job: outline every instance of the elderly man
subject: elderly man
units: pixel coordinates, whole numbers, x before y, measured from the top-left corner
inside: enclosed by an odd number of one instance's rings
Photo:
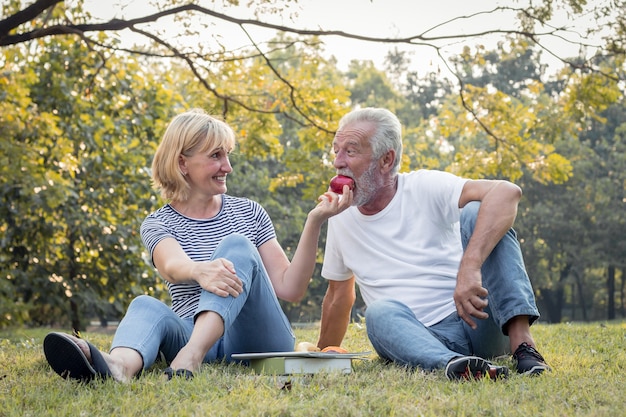
[[[466,179],[441,171],[427,170],[399,173],[402,149],[401,124],[394,114],[385,109],[366,108],[353,111],[341,119],[333,144],[337,174],[351,177],[355,184],[354,191],[348,186],[343,186],[344,197],[353,198],[351,207],[329,220],[327,241],[322,274],[329,284],[323,303],[319,347],[342,344],[355,298],[355,281],[367,306],[365,315],[368,336],[374,348],[383,359],[409,367],[427,370],[444,369],[449,380],[508,377],[508,368],[491,364],[486,358],[513,352],[517,373],[536,375],[550,369],[536,348],[529,326],[540,316],[513,226],[522,192],[519,187],[507,181]]]

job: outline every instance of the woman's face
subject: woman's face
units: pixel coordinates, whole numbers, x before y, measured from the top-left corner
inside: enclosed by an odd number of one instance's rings
[[[211,196],[227,192],[226,179],[227,175],[232,172],[232,168],[229,158],[229,152],[222,148],[218,148],[204,152],[198,152],[191,156],[180,155],[180,167],[188,182],[191,187],[191,196],[199,193],[207,196]]]

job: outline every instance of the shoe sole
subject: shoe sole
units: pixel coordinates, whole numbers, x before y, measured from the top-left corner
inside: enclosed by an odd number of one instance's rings
[[[508,377],[508,368],[499,366],[493,366],[487,361],[479,357],[468,356],[470,357],[463,357],[450,361],[446,367],[445,373],[449,380],[478,380],[487,377],[493,380],[500,379],[504,379]]]
[[[542,374],[543,372],[547,372],[550,371],[550,367],[542,365],[538,365],[534,366],[530,369],[523,372],[518,372],[522,375],[530,375],[534,376]]]
[[[70,338],[66,335],[61,333],[50,333],[44,338],[43,345],[44,354],[49,364],[56,373],[65,379],[69,378],[84,381],[88,381],[92,379],[96,376],[97,372],[91,365],[79,346]]]

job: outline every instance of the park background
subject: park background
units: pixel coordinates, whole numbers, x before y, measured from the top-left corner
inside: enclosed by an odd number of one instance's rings
[[[307,214],[334,174],[330,144],[339,118],[355,106],[387,107],[398,115],[404,126],[405,144],[402,171],[424,168],[439,169],[474,178],[504,178],[519,184],[524,192],[515,226],[544,323],[610,320],[625,317],[626,225],[626,107],[624,101],[626,14],[623,1],[541,1],[480,2],[482,9],[468,12],[451,8],[452,17],[434,19],[395,33],[363,11],[372,0],[343,11],[343,21],[368,20],[368,30],[340,27],[342,19],[324,25],[322,12],[315,24],[308,26],[297,18],[307,12],[306,1],[197,2],[161,1],[125,16],[133,0],[109,3],[114,16],[101,17],[81,1],[38,0],[29,2],[3,0],[0,45],[0,327],[61,327],[83,330],[94,321],[104,326],[118,321],[134,296],[147,293],[168,302],[165,285],[148,260],[138,232],[143,217],[164,203],[149,182],[151,158],[168,121],[182,110],[198,106],[223,118],[236,129],[239,145],[231,157],[234,171],[228,178],[228,193],[260,201],[274,221],[279,240],[291,257]],[[321,235],[316,272],[301,303],[282,303],[292,323],[317,321],[326,284],[319,274],[325,244]],[[360,53],[348,61],[331,47],[336,38],[345,40]],[[393,10],[396,16],[420,12],[412,1]],[[220,25],[233,25],[244,44],[230,44],[232,37]],[[358,322],[363,305],[359,300],[353,314]]]

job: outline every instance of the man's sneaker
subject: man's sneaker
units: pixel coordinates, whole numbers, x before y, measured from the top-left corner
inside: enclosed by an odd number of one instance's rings
[[[530,375],[538,375],[546,371],[550,371],[550,367],[545,362],[545,360],[539,352],[534,348],[525,342],[519,345],[519,346],[513,354],[513,358],[517,363],[516,368],[518,373]]]
[[[448,379],[453,380],[475,380],[487,377],[493,380],[500,379],[507,379],[510,370],[504,366],[496,366],[485,360],[479,357],[471,356],[460,357],[454,358],[448,362],[445,369],[445,373]]]

